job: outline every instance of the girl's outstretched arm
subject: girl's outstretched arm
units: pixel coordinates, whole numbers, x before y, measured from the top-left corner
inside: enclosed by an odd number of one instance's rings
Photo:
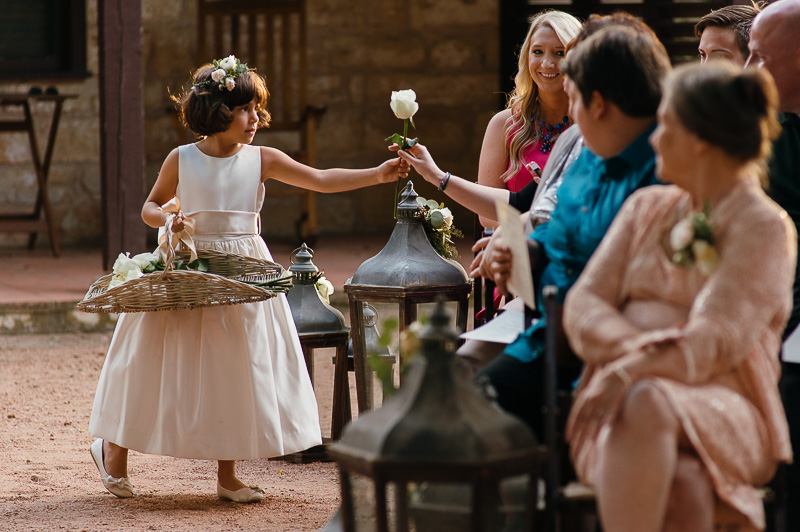
[[[279,150],[267,147],[261,147],[262,171],[261,169],[262,181],[273,179],[291,185],[318,192],[324,192],[328,193],[346,191],[382,183],[389,183],[408,176],[409,168],[408,163],[398,158],[391,159],[374,168],[353,170],[336,168],[323,170],[313,168],[300,163]]]
[[[161,206],[170,200],[175,197],[178,183],[178,148],[171,151],[163,163],[157,179],[143,206],[141,214],[143,220],[148,226],[156,228],[163,226],[165,223],[168,215],[162,211]]]

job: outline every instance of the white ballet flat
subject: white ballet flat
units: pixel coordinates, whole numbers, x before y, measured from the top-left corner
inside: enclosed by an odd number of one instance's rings
[[[99,438],[90,445],[90,452],[95,463],[101,475],[101,479],[105,488],[111,493],[120,498],[129,498],[133,496],[133,487],[128,477],[116,478],[108,474],[104,466],[103,445],[103,440]]]
[[[217,488],[218,497],[223,500],[228,500],[239,503],[250,503],[262,501],[265,492],[257,486],[249,486],[235,491],[227,490],[218,483]]]

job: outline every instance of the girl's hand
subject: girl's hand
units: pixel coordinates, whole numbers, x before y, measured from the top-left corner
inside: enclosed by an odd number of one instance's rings
[[[378,167],[378,183],[384,183],[395,182],[402,178],[407,178],[410,170],[410,165],[405,161],[400,158],[387,160]]]
[[[428,150],[424,145],[418,143],[407,150],[399,150],[398,155],[415,169],[425,180],[434,185],[439,186],[444,173],[436,164],[432,158]],[[397,146],[396,143],[393,147]]]
[[[173,222],[172,229],[174,233],[178,233],[184,230],[184,221],[186,217],[182,211],[175,215]]]
[[[624,369],[619,372],[613,370],[619,363],[607,365],[596,373],[573,407],[566,428],[566,438],[573,446],[582,444],[586,441],[596,438],[602,426],[614,420],[627,390],[630,379],[626,382],[619,373],[627,374]]]

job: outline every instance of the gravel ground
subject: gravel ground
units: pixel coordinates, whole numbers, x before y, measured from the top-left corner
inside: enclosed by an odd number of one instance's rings
[[[82,334],[0,336],[0,530],[247,530],[292,531],[319,530],[331,519],[339,504],[339,489],[335,463],[296,464],[278,460],[239,462],[239,476],[246,482],[259,484],[267,493],[261,504],[243,505],[218,500],[216,493],[216,462],[146,455],[130,452],[129,471],[137,496],[123,501],[105,491],[87,448],[94,438],[87,432],[91,405],[110,334]],[[315,350],[315,382],[324,436],[329,435],[332,377],[331,350]]]

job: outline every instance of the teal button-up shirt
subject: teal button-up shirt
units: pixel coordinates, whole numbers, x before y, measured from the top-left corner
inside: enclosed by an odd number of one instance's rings
[[[541,290],[543,286],[552,285],[558,287],[561,300],[578,278],[592,254],[599,244],[625,200],[637,189],[658,183],[655,174],[655,155],[648,141],[655,125],[641,135],[620,153],[608,159],[603,159],[584,147],[575,162],[567,169],[557,193],[558,201],[551,220],[538,226],[530,236],[542,245],[548,261],[536,286],[537,300],[541,300]],[[543,335],[535,332],[545,328],[545,315],[507,347],[505,353],[524,362],[532,361],[542,353],[544,348]]]

